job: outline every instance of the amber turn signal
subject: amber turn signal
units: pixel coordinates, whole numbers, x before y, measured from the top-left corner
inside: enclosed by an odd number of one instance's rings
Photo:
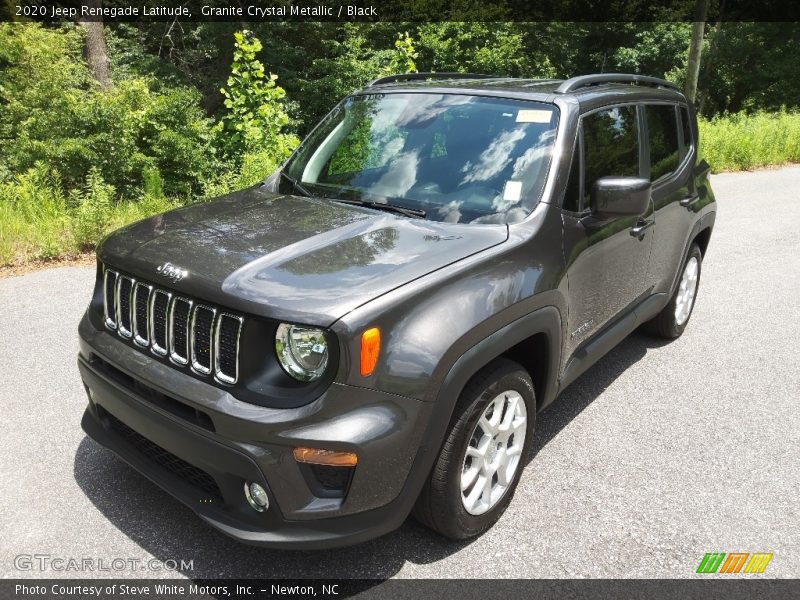
[[[374,370],[377,363],[380,351],[380,331],[376,326],[367,330],[362,334],[361,343],[360,372],[362,376],[370,376]]]
[[[311,464],[344,467],[354,467],[357,463],[357,455],[353,453],[300,447],[293,450],[294,457],[297,462]]]

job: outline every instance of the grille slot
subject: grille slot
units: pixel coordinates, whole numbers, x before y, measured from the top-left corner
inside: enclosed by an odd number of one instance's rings
[[[184,365],[188,364],[189,354],[189,318],[192,306],[192,301],[181,297],[177,297],[172,300],[169,312],[169,342],[170,352],[169,356],[172,361],[180,365]]]
[[[240,338],[244,320],[241,316],[228,313],[209,305],[196,303],[194,299],[178,296],[108,268],[103,273],[104,322],[107,328],[128,339],[132,338],[135,345],[142,348],[149,348],[154,355],[168,358],[173,364],[190,367],[193,372],[205,376],[212,375],[217,382],[228,385],[237,383],[239,376],[239,360]]]
[[[150,311],[150,325],[151,329],[150,334],[152,352],[160,356],[166,356],[167,352],[167,314],[172,295],[162,290],[155,290],[151,296]]]
[[[112,429],[118,433],[144,457],[188,484],[210,495],[218,500],[222,499],[220,488],[212,476],[203,470],[178,457],[137,432],[107,411],[102,410]]]
[[[104,278],[103,282],[104,290],[104,318],[106,326],[114,331],[117,326],[115,292],[118,273],[112,270],[107,269],[104,273]]]
[[[126,276],[117,276],[116,297],[117,330],[120,335],[126,338],[130,338],[132,334],[131,315],[131,297],[133,289],[134,280]]]
[[[213,334],[214,322],[217,311],[209,306],[199,305],[194,308],[191,321],[191,347],[192,367],[196,372],[206,375],[211,373],[212,364],[212,355],[211,350]]]
[[[149,329],[149,304],[152,287],[141,282],[137,282],[134,287],[133,298],[133,324],[134,342],[141,346],[148,347],[150,336]]]
[[[223,383],[234,384],[238,379],[238,365],[239,339],[241,331],[242,321],[241,317],[223,313],[218,316],[215,331],[215,377]]]

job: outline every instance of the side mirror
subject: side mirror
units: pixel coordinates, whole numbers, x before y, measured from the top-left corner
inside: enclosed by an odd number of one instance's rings
[[[645,214],[649,207],[652,187],[650,181],[644,178],[626,177],[604,177],[597,180],[594,184],[591,191],[591,203],[592,213],[600,218],[635,217]]]

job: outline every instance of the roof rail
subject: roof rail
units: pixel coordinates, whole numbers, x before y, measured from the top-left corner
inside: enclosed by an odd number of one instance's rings
[[[374,85],[384,84],[403,81],[419,81],[429,79],[481,79],[496,78],[497,76],[492,75],[468,73],[444,72],[437,73],[435,72],[421,72],[417,73],[412,73],[394,74],[378,78],[368,83],[365,87],[370,87]]]
[[[677,85],[664,79],[641,75],[631,74],[607,73],[603,74],[584,75],[571,78],[563,82],[556,90],[559,93],[566,93],[574,91],[581,88],[597,84],[608,83],[627,83],[649,85],[668,88],[681,91]]]

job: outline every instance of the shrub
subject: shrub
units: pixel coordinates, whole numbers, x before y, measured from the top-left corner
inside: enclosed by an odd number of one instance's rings
[[[105,183],[98,169],[93,168],[88,175],[85,185],[82,190],[73,190],[70,194],[72,233],[78,250],[85,251],[93,248],[104,235],[109,225],[109,219],[113,209],[115,190],[113,186]]]
[[[58,173],[50,170],[41,163],[11,180],[0,184],[0,264],[6,264],[15,260],[24,260],[30,258],[53,258],[72,251],[74,246],[65,196],[59,182]]]
[[[60,174],[38,163],[25,173],[0,185],[0,265],[36,259],[48,259],[90,250],[109,232],[135,221],[173,208],[179,205],[163,197],[145,195],[136,202],[121,202],[116,199],[114,187],[104,181],[97,168],[92,170],[81,188],[64,194]]]
[[[268,153],[275,162],[280,162],[288,156],[300,141],[294,136],[284,132],[290,121],[283,104],[286,94],[283,88],[277,85],[277,75],[266,72],[264,66],[255,56],[262,50],[262,43],[248,30],[235,33],[235,46],[231,74],[227,81],[227,88],[223,88],[224,104],[228,111],[223,120],[224,139],[229,155],[235,157],[248,153]]]
[[[777,113],[736,114],[715,118],[709,121],[701,118],[699,122],[700,155],[711,165],[713,172],[743,170],[800,161],[800,113],[781,111]]]
[[[204,198],[210,199],[255,185],[273,173],[280,165],[275,159],[272,152],[266,151],[245,153],[241,160],[241,166],[236,170],[228,171],[213,181],[207,184],[204,191]]]
[[[201,192],[203,180],[211,177],[219,167],[216,158],[213,122],[205,116],[200,106],[200,93],[189,88],[159,86],[152,78],[136,77],[117,81],[110,91],[102,91],[93,82],[81,58],[82,37],[75,28],[51,30],[36,24],[0,24],[0,105],[0,162],[10,174],[24,172],[39,162],[57,166],[67,189],[80,186],[92,168],[98,169],[104,180],[127,196],[138,196],[145,170],[157,168],[162,175],[164,192],[170,195],[188,195]]]

